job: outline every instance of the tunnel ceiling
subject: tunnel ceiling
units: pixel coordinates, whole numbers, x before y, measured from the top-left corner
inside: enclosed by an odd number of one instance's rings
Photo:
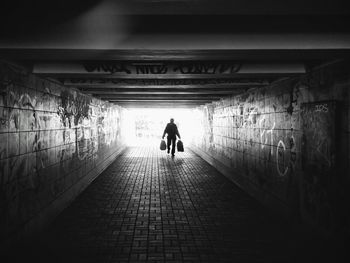
[[[104,61],[85,61],[78,63],[49,63],[43,62],[34,64],[33,73],[57,79],[66,86],[76,87],[84,92],[123,106],[167,106],[175,103],[179,106],[194,106],[211,102],[230,95],[240,93],[248,88],[265,86],[278,78],[306,73],[304,63],[290,62],[261,62],[211,60],[154,60],[150,61],[136,60],[116,60]]]
[[[313,67],[336,60],[348,58],[350,53],[349,15],[342,0],[324,1],[316,6],[309,1],[287,1],[282,4],[278,1],[225,1],[184,1],[146,1],[142,0],[126,1],[57,1],[52,4],[41,0],[11,4],[6,9],[6,15],[1,17],[0,57],[21,64],[30,69],[33,73],[59,82],[66,86],[78,89],[101,99],[125,106],[151,107],[166,106],[192,107],[210,102],[228,96],[241,93],[250,88],[263,87],[281,79],[305,74]]]

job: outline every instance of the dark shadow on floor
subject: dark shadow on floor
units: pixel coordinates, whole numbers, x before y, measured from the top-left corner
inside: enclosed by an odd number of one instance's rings
[[[118,262],[306,262],[350,262],[347,250],[350,246],[349,241],[344,238],[323,238],[307,228],[291,224],[271,213],[200,158],[191,152],[177,154],[174,160],[156,149],[144,148],[130,148],[121,156],[78,197],[53,223],[42,235],[27,242],[14,247],[2,258],[1,262]]]

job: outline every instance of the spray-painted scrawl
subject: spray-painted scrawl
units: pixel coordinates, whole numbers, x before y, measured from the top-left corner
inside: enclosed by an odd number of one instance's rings
[[[91,102],[91,98],[87,96],[74,92],[66,91],[66,90],[61,92],[61,104],[58,109],[58,113],[61,118],[62,124],[66,127],[72,127],[72,125],[76,126],[85,118],[89,118],[89,106]]]
[[[54,82],[36,77],[22,69],[0,62],[0,217],[0,231],[5,238],[18,229],[22,229],[24,225],[37,216],[44,210],[66,193],[73,186],[77,185],[82,189],[79,183],[87,183],[111,162],[123,147],[121,136],[122,108],[85,95],[73,89],[68,89]],[[67,194],[63,199],[69,198]]]

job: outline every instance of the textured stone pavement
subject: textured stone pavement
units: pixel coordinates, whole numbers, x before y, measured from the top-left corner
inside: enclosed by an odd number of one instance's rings
[[[128,149],[73,202],[56,220],[37,244],[37,252],[32,252],[31,256],[36,260],[55,262],[301,262],[303,246],[293,237],[293,233],[281,219],[270,214],[259,204],[195,154],[191,152],[177,153],[174,159],[165,153],[155,149],[143,147]]]

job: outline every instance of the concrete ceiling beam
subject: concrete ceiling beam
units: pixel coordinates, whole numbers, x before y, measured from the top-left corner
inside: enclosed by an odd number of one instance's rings
[[[164,78],[168,79],[185,78],[195,78],[202,76],[214,78],[231,77],[250,77],[281,76],[303,74],[307,72],[304,63],[299,62],[269,63],[255,63],[234,61],[222,62],[213,62],[209,61],[201,62],[178,62],[174,63],[160,62],[144,62],[140,63],[132,62],[125,63],[119,61],[109,62],[105,62],[77,63],[34,63],[32,72],[39,75],[60,78],[85,77],[114,78]]]
[[[162,103],[166,104],[171,103],[195,103],[193,104],[200,103],[209,103],[213,101],[214,100],[206,99],[168,99],[170,98],[164,99],[135,99],[129,98],[131,99],[107,99],[111,102],[135,102],[135,103],[139,102],[141,103],[145,102],[152,103]]]
[[[234,94],[243,91],[240,89],[231,89],[233,90],[228,90],[224,91],[220,90],[216,91],[205,91],[201,90],[195,91],[175,91],[177,90],[171,91],[114,91],[92,90],[83,90],[84,94],[85,93],[104,96],[109,95],[113,96],[114,95],[134,95],[138,96],[147,95],[216,95],[214,94],[221,95]]]
[[[199,101],[203,100],[208,101],[218,100],[222,99],[222,96],[206,96],[208,97],[200,96],[183,96],[179,97],[169,96],[147,96],[149,97],[141,96],[133,96],[123,97],[103,96],[99,96],[98,98],[105,100],[110,100],[127,101],[131,100],[148,101]]]
[[[134,60],[141,61],[158,61],[169,60],[184,61],[193,60],[197,61],[204,60],[217,60],[221,61],[234,60],[257,61],[293,61],[300,60],[304,61],[311,60],[332,60],[344,58],[350,58],[350,45],[345,45],[348,41],[349,37],[341,41],[344,45],[331,43],[329,37],[325,37],[329,40],[324,47],[305,43],[305,47],[297,47],[289,46],[283,49],[283,41],[276,42],[276,45],[268,46],[263,45],[255,47],[253,46],[248,48],[238,47],[231,47],[230,49],[216,48],[187,49],[183,48],[177,50],[169,48],[155,50],[149,49],[135,49],[131,50],[123,49],[95,49],[91,48],[87,49],[81,48],[77,49],[61,48],[18,48],[0,47],[0,57],[11,60],[16,60],[34,62],[44,61],[48,62],[57,61],[61,62],[72,61],[89,61],[96,60],[111,61],[115,60],[126,61]],[[303,39],[298,35],[299,42],[303,44]],[[238,42],[236,38],[234,42]]]
[[[141,85],[127,84],[111,84],[109,80],[100,79],[100,83],[88,79],[84,81],[85,80],[78,80],[77,82],[67,81],[63,81],[63,85],[70,87],[77,87],[81,89],[87,90],[92,89],[122,89],[126,90],[141,89],[202,89],[211,89],[215,90],[222,89],[230,89],[239,87],[264,86],[271,84],[271,83],[274,78],[269,80],[263,79],[237,79],[204,79],[200,80],[196,79],[190,79],[183,81],[176,80],[172,79],[168,80],[164,79],[165,83],[171,83],[171,85],[160,83],[159,80],[154,80],[154,82],[159,82],[158,84],[147,84],[150,83],[146,81]],[[187,84],[183,85],[179,83],[197,83],[195,84]],[[126,81],[120,80],[121,83]],[[215,83],[213,84],[207,84],[209,83]]]

